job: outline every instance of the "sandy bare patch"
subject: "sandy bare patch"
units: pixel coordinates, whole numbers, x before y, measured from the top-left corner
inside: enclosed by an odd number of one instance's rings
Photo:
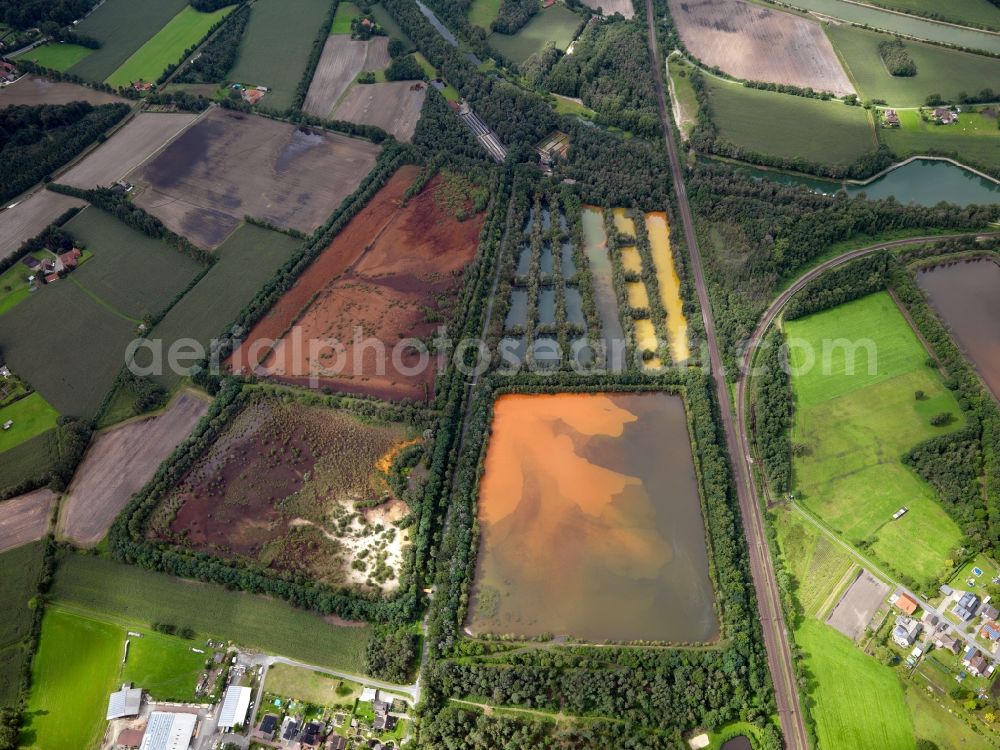
[[[0,89],[0,108],[17,105],[35,106],[44,104],[57,105],[77,101],[85,101],[96,105],[128,101],[121,97],[87,87],[69,83],[51,81],[35,75],[24,75],[15,82]]]
[[[426,84],[422,82],[405,81],[355,85],[344,97],[335,112],[334,118],[350,122],[377,126],[389,133],[402,142],[410,142],[419,119],[426,94]]]
[[[785,12],[752,4],[743,0],[669,0],[669,7],[678,30],[688,50],[707,66],[717,66],[726,73],[741,79],[788,84],[843,95],[855,92],[828,39],[819,24]]]
[[[620,13],[624,18],[631,18],[635,15],[631,0],[583,0],[583,4],[594,10],[600,9],[603,16],[610,16],[616,13]]]
[[[59,517],[58,529],[59,535],[81,546],[93,546],[103,538],[115,518],[124,508],[134,493],[138,492],[153,476],[160,465],[208,411],[209,404],[197,395],[186,390],[176,397],[161,416],[128,423],[97,436],[89,448],[68,492]]]
[[[57,495],[47,489],[41,489],[0,503],[0,552],[5,551],[42,538],[48,530],[50,515]]]
[[[15,252],[23,242],[37,235],[49,224],[70,208],[87,205],[82,201],[46,190],[41,190],[11,208],[0,211],[0,258],[4,258]]]
[[[320,117],[327,117],[337,102],[364,67],[368,46],[368,42],[352,40],[348,35],[333,35],[328,38],[305,100],[302,111]]]
[[[347,195],[353,192],[375,163],[381,147],[370,142],[259,117],[215,108],[166,147],[157,157],[128,177],[136,186],[136,203],[159,218],[166,226],[203,247],[214,248],[248,215],[263,219],[279,227],[311,232],[325,221]]]
[[[163,113],[143,113],[138,115],[116,132],[102,145],[69,170],[56,178],[57,182],[85,189],[109,185],[124,177],[131,171],[145,162],[196,120],[198,116],[191,114]]]

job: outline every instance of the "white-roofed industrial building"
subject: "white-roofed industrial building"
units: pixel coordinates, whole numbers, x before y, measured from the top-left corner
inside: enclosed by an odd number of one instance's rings
[[[140,750],[188,750],[199,717],[195,714],[187,713],[173,713],[154,711],[150,716],[148,724],[140,746]]]
[[[218,728],[223,729],[230,729],[235,726],[245,724],[251,698],[251,687],[235,686],[228,687],[219,714]]]
[[[131,688],[131,683],[127,683],[118,691],[110,695],[105,719],[109,720],[137,716],[140,712],[142,700],[142,688]]]

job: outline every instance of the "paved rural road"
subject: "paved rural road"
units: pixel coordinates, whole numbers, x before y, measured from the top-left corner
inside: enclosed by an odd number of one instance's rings
[[[713,374],[729,453],[734,466],[734,477],[749,553],[749,559],[778,713],[788,750],[808,750],[809,745],[802,717],[788,633],[784,621],[773,565],[770,558],[762,512],[746,462],[739,459],[740,452],[729,392],[725,379],[697,242],[696,232],[683,178],[683,172],[667,109],[656,37],[653,0],[646,0],[646,10],[651,66],[657,101],[685,238],[688,248],[708,343],[711,369]]]

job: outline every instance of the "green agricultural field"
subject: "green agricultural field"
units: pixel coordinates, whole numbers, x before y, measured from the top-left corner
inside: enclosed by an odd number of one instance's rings
[[[742,85],[705,76],[709,86],[712,116],[724,140],[753,152],[788,159],[800,158],[812,163],[847,166],[875,147],[875,136],[866,111],[860,107],[850,107],[837,100],[825,101],[747,88]]]
[[[58,442],[55,429],[26,441],[0,455],[0,494],[7,494],[10,489],[18,486],[26,480],[35,478],[48,471],[59,454]]]
[[[17,548],[0,553],[0,610],[5,614],[0,621],[0,647],[5,647],[19,642],[29,634],[33,615],[28,605],[29,600],[36,595],[44,548],[43,542],[33,542]]]
[[[168,66],[177,63],[185,50],[198,44],[206,35],[212,26],[234,9],[235,4],[210,13],[201,13],[188,5],[134,53],[105,81],[113,87],[127,86],[132,82],[137,80],[156,81]]]
[[[969,49],[982,50],[995,53],[1000,52],[1000,36],[973,29],[965,29],[938,23],[917,17],[898,14],[862,3],[845,0],[786,0],[787,5],[807,11],[814,11],[831,17],[901,35]],[[951,3],[938,3],[933,0],[916,0],[920,2],[934,2],[935,7],[945,6]]]
[[[468,19],[469,23],[488,31],[493,21],[497,18],[502,0],[472,0],[468,13]]]
[[[911,77],[898,77],[890,75],[881,59],[878,48],[880,42],[893,39],[888,35],[844,25],[827,27],[827,32],[856,87],[860,96],[865,99],[884,99],[890,106],[901,107],[922,106],[929,95],[937,93],[947,100],[957,100],[960,92],[976,93],[988,86],[1000,92],[1000,59],[983,56],[910,40],[904,40],[905,48],[916,64],[917,74]]]
[[[354,700],[361,694],[361,686],[356,683],[339,679],[326,674],[284,664],[275,664],[268,669],[265,686],[267,692],[280,697],[327,707],[345,706],[349,709],[353,706]]]
[[[818,528],[792,509],[780,508],[774,511],[773,523],[777,533],[779,546],[786,567],[795,578],[795,593],[807,617],[819,616],[824,605],[828,604],[832,592],[837,585],[854,566],[853,558],[843,549],[826,538]]]
[[[363,668],[363,653],[371,632],[370,626],[342,627],[334,625],[314,614],[270,598],[226,590],[218,586],[181,579],[88,555],[69,554],[59,565],[50,596],[62,606],[112,619],[126,626],[148,626],[154,622],[170,622],[179,627],[192,627],[200,636],[209,636],[325,667],[359,673]]]
[[[400,40],[404,44],[406,52],[411,52],[416,49],[414,43],[381,4],[376,4],[371,7],[371,14],[376,21],[386,32],[390,38],[394,38]]]
[[[147,691],[153,698],[163,701],[200,702],[194,691],[200,675],[204,673],[206,660],[211,658],[211,653],[201,654],[191,651],[192,647],[204,646],[201,642],[190,641],[140,628],[133,631],[144,633],[142,638],[130,637],[128,656],[121,675],[121,682],[131,682]]]
[[[193,288],[178,303],[153,330],[153,338],[164,341],[164,348],[179,338],[190,337],[208,346],[212,339],[222,334],[246,304],[250,302],[258,291],[301,246],[301,241],[279,233],[245,223],[234,231],[216,251],[218,260]],[[161,380],[165,385],[173,385],[178,378],[167,373]]]
[[[946,22],[964,25],[981,26],[1000,30],[1000,9],[988,0],[950,0],[943,2],[936,0],[878,0],[874,4],[908,13],[931,14]]]
[[[0,347],[10,367],[33,386],[60,414],[92,418],[115,381],[124,362],[126,347],[136,334],[135,324],[97,301],[73,281],[71,276],[46,286],[0,317]]]
[[[49,43],[33,49],[21,55],[16,59],[24,59],[33,61],[40,65],[57,71],[64,72],[80,62],[94,51],[89,48],[74,44],[56,43]]]
[[[899,110],[900,128],[880,128],[879,137],[900,159],[911,155],[934,154],[948,154],[962,163],[994,169],[1000,167],[1000,129],[998,123],[1000,108],[992,107],[992,114],[963,112],[959,116],[959,122],[944,126],[933,122],[924,122],[917,110]]]
[[[9,429],[0,431],[0,454],[50,430],[55,428],[59,414],[36,392],[18,400],[7,406],[0,409],[0,425],[12,420],[12,425]]]
[[[583,19],[563,4],[557,3],[539,12],[514,35],[494,33],[488,37],[489,44],[505,57],[517,64],[521,64],[534,53],[539,52],[551,41],[560,50],[565,51]]]
[[[7,707],[12,707],[16,704],[20,688],[20,678],[26,654],[24,648],[20,643],[12,646],[0,649],[0,708]]]
[[[43,621],[40,645],[34,661],[31,693],[26,712],[26,722],[22,734],[22,747],[41,750],[81,750],[97,746],[105,727],[104,718],[108,695],[116,688],[123,650],[124,632],[118,627],[54,608],[47,611]]]
[[[238,59],[230,74],[231,80],[253,86],[267,86],[270,90],[262,102],[262,106],[274,110],[284,110],[294,103],[296,89],[306,69],[314,40],[330,9],[330,0],[258,0],[253,6],[249,23],[242,40]]]
[[[341,2],[338,5],[330,31],[330,35],[345,34],[351,34],[351,20],[360,16],[361,12],[357,5],[351,2]]]
[[[932,489],[902,464],[898,458],[918,443],[961,425],[964,419],[952,393],[945,388],[937,371],[926,365],[927,354],[887,293],[880,293],[786,324],[793,368],[805,367],[807,346],[816,352],[813,369],[793,374],[797,410],[792,441],[805,449],[794,461],[797,496],[804,506],[854,545],[869,541],[871,553],[897,570],[925,582],[949,568],[951,551],[962,543],[962,534],[940,505]],[[855,374],[850,375],[850,360],[842,346],[824,347],[824,342],[848,339],[872,347],[876,357],[871,367],[867,356],[858,356],[854,362]],[[951,427],[932,427],[929,418],[944,411],[956,416]],[[897,521],[891,521],[892,512],[905,505],[910,512]],[[926,398],[918,402],[913,395],[921,389]]]
[[[110,308],[138,322],[147,314],[156,315],[170,305],[174,300],[204,268],[201,264],[163,241],[151,238],[127,226],[109,214],[91,206],[76,216],[63,227],[95,256],[70,275],[69,280],[83,287],[94,297]]]
[[[70,72],[91,81],[103,81],[113,74],[126,60],[164,27],[188,5],[187,0],[107,0],[77,26],[77,31],[100,40],[102,46],[70,68]]]
[[[830,627],[811,619],[805,619],[795,633],[795,640],[804,653],[803,665],[813,679],[811,714],[815,720],[818,738],[822,747],[847,748],[854,750],[912,750],[915,746],[914,733],[902,686],[892,669],[882,665],[858,649],[851,640]]]

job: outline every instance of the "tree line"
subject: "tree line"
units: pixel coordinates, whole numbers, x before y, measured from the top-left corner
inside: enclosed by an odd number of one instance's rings
[[[244,4],[227,17],[227,21],[221,30],[203,49],[197,59],[184,66],[174,80],[179,83],[218,83],[227,81],[229,72],[235,64],[243,36],[252,10],[250,4]]]

